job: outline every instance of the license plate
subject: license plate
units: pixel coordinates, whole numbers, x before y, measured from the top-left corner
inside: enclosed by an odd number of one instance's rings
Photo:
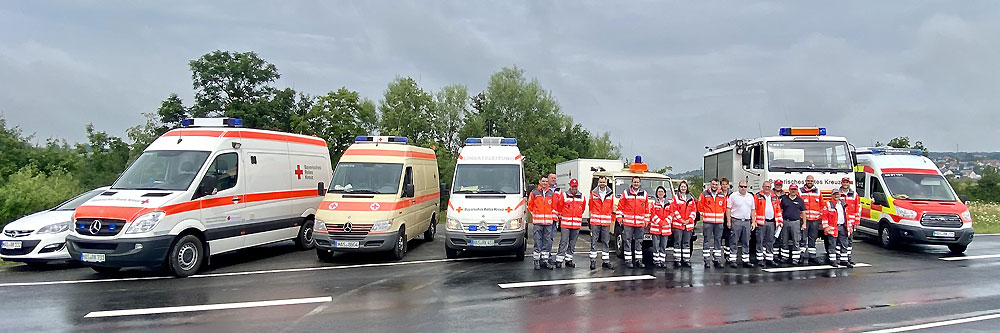
[[[360,248],[360,241],[335,241],[334,243],[334,247],[337,248]]]
[[[652,240],[652,235],[650,234],[644,234],[643,236],[643,240]]]
[[[955,232],[945,231],[933,231],[932,234],[933,236],[942,237],[953,237],[955,236]]]
[[[106,259],[105,254],[82,253],[81,253],[81,261],[86,262],[105,262]]]
[[[471,246],[495,246],[496,243],[494,239],[485,239],[481,240],[475,239],[476,240],[471,240]]]
[[[20,241],[5,241],[3,242],[2,243],[2,248],[5,249],[12,249],[10,250],[17,249],[21,249],[22,247],[22,242]]]

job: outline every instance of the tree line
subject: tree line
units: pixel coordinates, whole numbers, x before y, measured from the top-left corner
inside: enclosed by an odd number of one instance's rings
[[[242,117],[245,127],[317,136],[326,140],[335,164],[356,136],[372,134],[406,136],[414,144],[435,149],[443,183],[451,183],[458,151],[466,137],[500,136],[517,138],[522,154],[526,156],[525,171],[529,181],[552,171],[558,162],[578,158],[621,158],[620,146],[613,142],[608,132],[591,132],[564,113],[555,97],[535,79],[529,79],[521,68],[506,67],[491,75],[485,90],[472,94],[464,84],[447,85],[436,92],[425,90],[412,77],[400,76],[389,82],[381,98],[376,102],[344,86],[321,95],[311,95],[289,88],[276,88],[275,83],[281,76],[278,67],[254,53],[216,50],[189,62],[194,93],[194,100],[187,104],[175,93],[169,94],[156,110],[143,114],[146,121],[128,129],[124,138],[111,135],[86,124],[87,142],[71,144],[64,139],[48,138],[44,144],[34,144],[35,138],[0,118],[0,181],[0,223],[5,223],[29,213],[47,208],[89,189],[110,184],[151,142],[189,117]]]

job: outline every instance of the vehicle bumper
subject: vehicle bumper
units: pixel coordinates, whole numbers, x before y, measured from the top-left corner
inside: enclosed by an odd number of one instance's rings
[[[497,233],[472,233],[460,231],[445,231],[446,247],[451,249],[490,252],[511,251],[522,249],[525,245],[525,231],[523,230],[501,232]],[[472,246],[472,240],[488,240],[490,239],[494,240],[494,246]]]
[[[165,260],[170,247],[174,239],[172,235],[157,236],[153,237],[104,240],[81,239],[69,234],[67,238],[67,248],[72,259],[82,262],[86,265],[94,266],[113,267],[152,266],[163,264]],[[84,253],[105,255],[105,262],[83,262],[80,256]]]
[[[72,259],[71,258],[65,247],[65,238],[67,233],[61,234],[39,235],[32,235],[28,237],[11,238],[7,237],[0,237],[0,242],[12,241],[21,243],[20,249],[0,249],[0,258],[6,261],[21,262],[37,262],[64,261]]]
[[[974,234],[974,230],[970,228],[964,229],[937,229],[925,228],[902,225],[894,225],[901,240],[912,243],[946,245],[956,244],[963,245],[968,245],[972,241]],[[932,235],[934,231],[943,232],[954,232],[954,236],[941,237]]]
[[[314,233],[316,248],[321,250],[341,252],[376,252],[389,251],[394,249],[395,243],[399,235],[399,231],[384,233],[370,234],[363,236],[344,236]],[[351,248],[335,247],[335,241],[358,241],[360,246],[357,248]]]

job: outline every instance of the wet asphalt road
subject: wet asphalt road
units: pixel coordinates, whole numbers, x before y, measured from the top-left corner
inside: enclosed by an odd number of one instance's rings
[[[614,270],[587,269],[589,237],[582,235],[577,247],[578,268],[534,271],[529,258],[522,262],[508,256],[463,256],[456,260],[445,259],[443,236],[430,243],[419,240],[410,241],[410,251],[401,263],[378,255],[340,255],[334,263],[319,262],[313,251],[297,252],[290,241],[215,257],[211,267],[188,279],[163,278],[155,269],[128,269],[113,277],[101,276],[86,268],[52,265],[48,267],[2,266],[0,272],[0,331],[9,332],[142,330],[147,331],[207,331],[272,332],[331,331],[422,332],[453,331],[603,331],[607,332],[681,330],[796,332],[805,331],[871,331],[1000,313],[1000,257],[947,262],[938,258],[951,256],[943,246],[910,246],[890,252],[863,240],[855,243],[856,260],[872,267],[770,273],[759,269],[672,269],[625,269],[619,260]],[[86,318],[87,314],[106,311],[312,298],[331,297],[314,303],[186,312]],[[503,289],[498,284],[537,281],[643,275],[653,276],[643,280],[542,286]],[[977,236],[965,256],[1000,254],[1000,236]],[[996,331],[1000,318],[932,328],[925,331]]]

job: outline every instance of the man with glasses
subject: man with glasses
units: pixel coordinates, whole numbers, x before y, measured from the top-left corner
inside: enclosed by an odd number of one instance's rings
[[[806,229],[803,234],[800,243],[800,248],[805,250],[803,260],[814,265],[818,265],[816,242],[820,235],[821,221],[820,213],[823,208],[823,200],[821,191],[815,185],[815,179],[812,175],[808,175],[805,181],[805,185],[800,189],[800,196],[803,200],[805,204],[805,213]]]
[[[745,181],[740,181],[738,187],[738,191],[729,195],[727,206],[729,213],[726,217],[726,224],[731,228],[732,232],[730,242],[730,249],[729,260],[731,268],[738,268],[738,263],[737,252],[740,252],[739,259],[742,259],[743,267],[749,268],[754,266],[750,263],[749,244],[750,232],[755,229],[756,224],[751,222],[751,218],[754,211],[754,197],[747,192],[749,184]]]
[[[806,228],[804,217],[805,204],[802,198],[798,197],[798,188],[796,184],[790,185],[788,194],[781,198],[780,208],[783,215],[782,230],[779,243],[780,245],[779,251],[783,256],[787,258],[789,264],[794,266],[799,264],[800,256],[799,247],[798,249],[800,232]]]

